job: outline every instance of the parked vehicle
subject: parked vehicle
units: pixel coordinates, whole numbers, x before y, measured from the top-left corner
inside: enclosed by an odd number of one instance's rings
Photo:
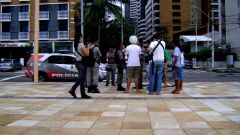
[[[39,61],[39,65],[38,63],[39,69],[38,73],[39,75],[39,80],[42,81],[46,81],[55,79],[72,80],[77,79],[78,77],[78,72],[75,66],[75,56],[72,54],[51,53],[42,53],[41,55],[40,53],[38,57]],[[33,65],[34,67],[34,56],[31,56],[28,61],[26,66],[25,75],[30,78],[33,78],[34,76]],[[101,75],[100,80],[104,79],[106,75],[104,75],[104,68],[100,68],[99,73]]]
[[[0,64],[0,71],[12,71],[21,70],[22,68],[22,64],[16,61],[16,59],[4,59]]]

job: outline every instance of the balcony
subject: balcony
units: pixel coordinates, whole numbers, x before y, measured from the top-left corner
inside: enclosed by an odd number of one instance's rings
[[[58,31],[57,35],[58,39],[68,39],[68,31]]]
[[[11,2],[11,0],[0,0],[0,2]]]
[[[47,11],[40,11],[39,19],[42,20],[49,20],[49,12]]]
[[[19,0],[19,2],[26,2],[31,0]]]
[[[19,21],[28,21],[29,19],[29,12],[20,12],[19,15]]]
[[[11,33],[9,32],[3,32],[1,33],[0,34],[0,40],[3,41],[11,40]]]
[[[58,18],[59,20],[64,19],[68,19],[68,11],[58,11]]]
[[[19,40],[29,40],[29,32],[19,32]]]
[[[41,40],[45,40],[49,39],[49,32],[39,32],[39,39]]]
[[[4,22],[5,21],[11,21],[11,13],[2,13],[0,16],[0,21]]]

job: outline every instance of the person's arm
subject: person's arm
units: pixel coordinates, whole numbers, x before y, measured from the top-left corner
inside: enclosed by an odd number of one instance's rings
[[[89,56],[89,46],[91,45],[87,44],[86,46],[81,48],[82,52],[84,56]]]

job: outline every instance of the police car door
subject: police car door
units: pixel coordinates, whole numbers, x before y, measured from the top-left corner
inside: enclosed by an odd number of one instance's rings
[[[75,60],[74,56],[63,56],[64,68],[66,72],[65,71],[65,75],[66,79],[76,79],[78,76],[78,72],[75,66]]]

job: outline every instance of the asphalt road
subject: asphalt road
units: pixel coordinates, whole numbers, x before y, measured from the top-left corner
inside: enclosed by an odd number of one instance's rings
[[[186,82],[240,82],[240,73],[223,73],[209,72],[201,70],[199,70],[185,69],[185,73],[184,80]],[[23,71],[9,72],[0,72],[0,82],[32,82],[32,79],[25,77],[24,71],[22,70]],[[63,82],[65,81],[63,80],[62,80]],[[146,79],[145,81],[147,81]]]

